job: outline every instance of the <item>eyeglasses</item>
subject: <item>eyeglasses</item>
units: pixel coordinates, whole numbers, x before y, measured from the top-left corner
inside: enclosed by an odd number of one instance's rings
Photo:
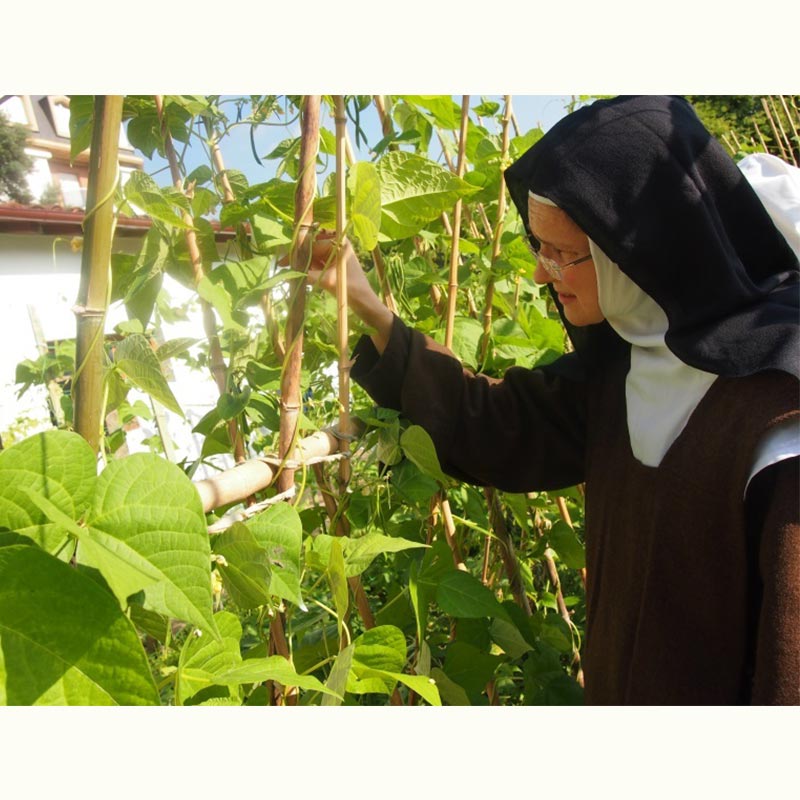
[[[562,265],[553,260],[540,254],[541,244],[532,234],[527,234],[526,238],[526,242],[529,248],[536,259],[538,264],[542,266],[549,275],[557,280],[562,280],[564,270],[585,262],[593,258],[591,253]]]

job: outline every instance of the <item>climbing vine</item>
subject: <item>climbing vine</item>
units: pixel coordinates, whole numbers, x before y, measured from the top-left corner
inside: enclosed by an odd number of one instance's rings
[[[130,318],[100,348],[100,381],[76,400],[129,418],[148,411],[128,397],[132,387],[147,393],[158,407],[183,414],[166,377],[170,363],[182,361],[215,382],[219,400],[193,430],[204,440],[199,459],[174,463],[166,437],[152,443],[153,452],[113,458],[126,437],[108,432],[96,445],[71,429],[80,415],[65,403],[61,427],[0,451],[0,701],[10,704],[336,705],[341,704],[557,704],[582,702],[580,656],[584,625],[583,492],[513,494],[460,484],[443,473],[429,435],[394,411],[378,408],[356,385],[347,388],[348,353],[365,330],[338,300],[305,289],[310,243],[321,228],[349,237],[378,292],[409,324],[451,347],[466,367],[500,377],[508,367],[544,365],[564,352],[565,335],[554,309],[532,280],[534,266],[518,216],[506,203],[501,171],[542,135],[517,128],[511,97],[456,102],[449,96],[238,97],[125,96],[121,109],[130,142],[146,157],[159,152],[170,165],[169,178],[137,171],[115,192],[115,215],[146,214],[152,223],[138,254],[111,252],[108,296],[82,305],[95,310],[105,300],[124,303]],[[161,339],[160,324],[176,312],[165,289],[167,276],[194,291],[206,341]],[[102,147],[103,103],[71,98],[72,152]],[[255,184],[223,163],[226,139],[245,125],[266,179]],[[87,356],[79,352],[25,363],[20,374],[28,384],[81,373]],[[256,132],[265,125],[285,126],[287,137],[268,153],[258,153]],[[222,452],[241,465],[201,481],[195,471]],[[186,145],[203,148],[209,163],[186,173],[181,156]],[[366,119],[377,119],[380,139],[369,141]],[[86,223],[114,225],[89,208]],[[108,194],[95,186],[95,203]],[[219,230],[233,234],[220,245]]]

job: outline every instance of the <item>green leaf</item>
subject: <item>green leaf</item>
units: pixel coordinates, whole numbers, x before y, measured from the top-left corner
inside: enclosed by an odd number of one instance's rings
[[[410,564],[408,589],[417,622],[417,631],[418,637],[421,641],[427,624],[429,605],[436,593],[441,577],[455,569],[449,547],[443,539],[435,539],[430,549],[425,552],[421,564],[415,563]]]
[[[159,699],[139,637],[130,621],[124,616],[114,598],[92,580],[36,547],[16,545],[0,549],[0,703],[7,705],[159,705]]]
[[[123,189],[126,200],[144,211],[151,217],[173,226],[185,229],[191,229],[193,225],[186,223],[183,219],[173,208],[174,196],[166,194],[148,175],[140,171],[133,171]]]
[[[408,95],[401,98],[408,103],[422,108],[429,113],[435,125],[446,130],[454,130],[460,127],[460,108],[448,95]]]
[[[240,642],[242,635],[241,624],[236,616],[230,612],[222,611],[214,615],[214,621],[221,636],[217,639],[202,635],[201,631],[194,630],[186,640],[180,652],[175,683],[175,695],[177,704],[182,705],[201,691],[213,685],[215,677],[239,666],[242,662],[240,651]]]
[[[469,706],[471,705],[468,695],[462,687],[453,681],[439,668],[436,667],[431,670],[431,677],[435,680],[440,696],[448,705],[457,706]]]
[[[201,340],[184,337],[167,341],[160,345],[155,353],[159,363],[182,354]]]
[[[151,228],[144,238],[139,252],[131,263],[124,254],[113,254],[112,259],[113,278],[112,293],[112,300],[123,299],[127,305],[131,304],[138,293],[151,293],[150,287],[156,283],[155,279],[163,274],[170,254],[168,240],[155,228]],[[147,320],[140,320],[144,326]]]
[[[381,427],[378,432],[377,455],[378,461],[387,466],[392,466],[400,462],[403,457],[399,442],[400,434],[400,425],[398,419],[394,419],[384,427]]]
[[[438,689],[434,678],[423,675],[410,675],[399,672],[385,672],[387,676],[406,685],[432,706],[441,706],[442,704]]]
[[[548,533],[548,538],[552,547],[558,555],[560,560],[570,569],[580,569],[585,567],[585,551],[573,528],[565,522],[561,520],[556,522]]]
[[[350,220],[353,226],[353,233],[362,248],[368,251],[374,249],[378,242],[378,235],[381,222],[381,200],[380,181],[378,172],[374,165],[368,162],[357,162],[351,166],[348,172],[347,187],[351,199],[350,212]]]
[[[423,543],[411,541],[400,537],[394,537],[374,532],[370,532],[358,538],[348,538],[344,547],[345,573],[348,578],[361,574],[379,554],[399,552],[410,549],[427,547]]]
[[[259,248],[260,252],[272,252],[278,248],[284,247],[290,244],[291,237],[287,236],[282,223],[269,217],[258,214],[252,214],[251,224],[255,241]]]
[[[234,317],[233,299],[229,291],[221,284],[215,284],[205,275],[197,284],[198,295],[212,305],[220,316],[224,327],[239,332],[244,332],[245,328],[242,322]]]
[[[418,466],[409,460],[404,460],[391,469],[391,484],[405,501],[420,508],[428,506],[430,499],[440,490],[440,483],[422,472]]]
[[[124,459],[111,462],[98,479],[93,505],[88,521],[91,538],[103,549],[110,550],[117,539],[156,570],[159,579],[144,588],[146,607],[159,613],[191,623],[216,637],[217,633],[212,616],[212,595],[210,569],[210,547],[205,518],[197,491],[187,476],[176,466],[153,454],[134,454]],[[104,575],[114,591],[113,576]],[[102,564],[94,564],[102,570]]]
[[[349,592],[345,572],[342,545],[337,536],[331,540],[329,558],[326,572],[333,594],[339,633],[341,638],[342,629],[349,605]]]
[[[65,540],[67,533],[63,525],[48,517],[25,491],[32,490],[45,496],[71,520],[79,520],[89,507],[97,473],[96,460],[91,448],[83,438],[76,433],[52,430],[30,437],[0,453],[0,531],[12,531],[27,537],[49,552],[57,551]]]
[[[460,570],[456,570],[445,575],[441,578],[437,592],[437,603],[444,612],[452,616],[466,618],[497,617],[508,620],[508,614],[489,589],[482,584],[478,579],[467,573]]]
[[[398,552],[409,549],[426,547],[426,545],[399,537],[389,536],[372,531],[358,538],[320,534],[309,540],[309,560],[312,565],[323,568],[329,561],[332,546],[334,542],[340,543],[343,552],[345,577],[349,578],[359,575],[368,567],[377,556],[383,553]]]
[[[212,542],[214,554],[223,557],[224,563],[218,563],[218,569],[234,602],[242,609],[252,609],[266,604],[271,594],[270,589],[271,568],[267,552],[256,540],[250,529],[242,523],[235,523],[231,528],[213,538]]]
[[[271,286],[281,282],[285,277],[270,276],[270,259],[263,256],[258,256],[253,258],[241,261],[227,261],[214,269],[210,276],[210,280],[214,283],[223,285],[231,296],[236,307],[241,308],[258,304],[265,290]]]
[[[355,639],[352,665],[347,685],[347,691],[355,694],[376,693],[391,694],[396,684],[396,678],[386,673],[402,673],[406,658],[406,642],[402,631],[393,626],[386,625],[375,627],[365,632]]]
[[[541,624],[538,631],[538,635],[541,641],[544,642],[558,651],[565,654],[572,652],[573,646],[571,629],[564,619],[558,614],[552,613],[545,616],[538,614],[534,617],[534,620],[540,620]]]
[[[465,317],[456,317],[454,321],[452,351],[465,366],[476,371],[478,367],[478,357],[480,341],[483,335],[483,325],[478,320]]]
[[[519,630],[512,622],[500,618],[496,618],[492,620],[490,629],[492,640],[497,643],[508,656],[513,659],[517,659],[527,652],[533,649],[531,645]]]
[[[292,602],[305,612],[306,608],[301,595],[300,584],[300,576],[302,568],[302,522],[295,508],[287,503],[280,503],[270,507],[246,523],[258,544],[265,549],[271,565],[270,593]]]
[[[342,704],[340,699],[346,692],[347,681],[352,665],[353,655],[355,648],[354,644],[350,644],[349,646],[340,651],[337,655],[325,685],[332,692],[322,699],[321,706],[338,706]]]
[[[183,417],[183,413],[162,372],[160,364],[147,339],[138,333],[127,336],[115,349],[115,364],[136,387],[149,394],[157,401],[170,410]]]
[[[316,677],[297,674],[288,660],[281,656],[277,655],[267,658],[253,658],[243,661],[241,665],[220,675],[215,676],[214,683],[227,685],[259,683],[271,680],[286,686],[295,686],[308,691],[316,691],[336,697],[341,697],[337,693],[324,685]]]
[[[132,602],[129,607],[129,618],[136,628],[155,639],[163,645],[167,644],[169,640],[171,632],[171,624],[169,619],[164,616],[148,610],[142,606]]]
[[[129,596],[139,593],[145,586],[158,580],[158,572],[134,551],[118,540],[101,534],[92,535],[90,531],[80,526],[62,512],[41,493],[26,488],[25,491],[31,501],[50,519],[74,536],[82,545],[77,555],[78,564],[101,568],[101,574],[119,600],[120,605],[124,607]]]
[[[445,168],[423,157],[400,151],[395,151],[386,154],[377,165],[381,189],[381,205],[382,209],[381,234],[389,240],[408,238],[416,233],[429,222],[439,217],[444,210],[451,210],[457,199],[467,197],[476,192],[478,188],[472,186]]]
[[[247,405],[251,392],[250,388],[246,386],[245,390],[237,394],[227,392],[221,395],[215,405],[221,419],[227,421],[233,419],[243,412]]]
[[[523,666],[524,690],[524,705],[583,705],[583,691],[576,681],[565,674],[557,652],[546,646],[541,646],[527,657]]]
[[[448,485],[453,481],[441,469],[435,447],[429,434],[421,426],[412,425],[400,436],[400,444],[406,457],[414,463],[422,472],[443,484]]]
[[[69,120],[70,140],[70,162],[74,163],[77,156],[90,146],[93,133],[94,113],[94,96],[71,95],[69,108],[70,116]]]
[[[487,683],[492,679],[499,664],[505,660],[502,656],[488,654],[469,644],[456,641],[448,644],[445,658],[444,671],[449,678],[464,689],[473,705],[478,703]]]

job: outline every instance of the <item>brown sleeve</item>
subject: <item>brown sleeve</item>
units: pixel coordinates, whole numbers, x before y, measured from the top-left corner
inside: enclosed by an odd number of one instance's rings
[[[378,404],[401,411],[410,420],[426,429],[433,439],[443,470],[461,480],[514,492],[563,488],[584,481],[585,460],[586,392],[577,360],[568,355],[546,367],[533,369],[511,368],[502,379],[493,379],[466,371],[450,351],[395,318],[388,346],[380,357],[367,336],[357,344],[352,376]]]
[[[798,496],[800,491],[799,458],[789,458],[765,469],[754,478],[747,495],[749,520],[759,528],[751,533],[760,537],[759,566],[761,601],[756,638],[755,670],[751,703],[759,705],[800,705],[800,512]]]

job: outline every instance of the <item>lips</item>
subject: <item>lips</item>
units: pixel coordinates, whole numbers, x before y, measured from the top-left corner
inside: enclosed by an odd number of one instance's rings
[[[558,297],[559,301],[562,305],[566,305],[571,303],[576,300],[576,296],[572,294],[567,294],[558,292]]]

